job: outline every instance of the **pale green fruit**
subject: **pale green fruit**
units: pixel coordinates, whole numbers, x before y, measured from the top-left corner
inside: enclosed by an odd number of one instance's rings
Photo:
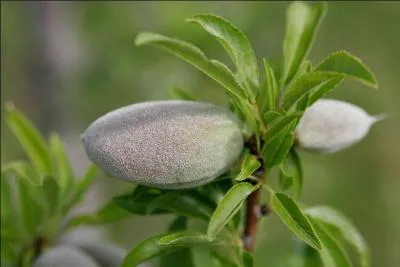
[[[83,143],[88,157],[103,169],[110,174],[139,184],[168,189],[190,188],[208,183],[229,169],[238,158],[243,147],[243,137],[239,123],[234,114],[227,109],[209,103],[199,102],[170,100],[172,101],[163,101],[145,102],[124,107],[111,112],[101,117],[91,124],[82,136]]]
[[[85,241],[77,243],[73,245],[86,253],[86,254],[91,256],[99,265],[101,267],[119,267],[122,263],[127,253],[124,249],[117,247],[113,245],[100,242],[90,241]]]
[[[383,116],[371,116],[358,106],[342,101],[330,99],[320,99],[306,110],[296,129],[296,138],[299,146],[305,149],[329,153],[338,151],[358,142],[364,138],[368,133],[373,124],[383,118]]]
[[[58,247],[50,248],[44,251],[33,264],[33,267],[70,267],[74,266],[79,267],[100,267],[91,257],[82,252],[75,248],[67,246],[60,246]]]

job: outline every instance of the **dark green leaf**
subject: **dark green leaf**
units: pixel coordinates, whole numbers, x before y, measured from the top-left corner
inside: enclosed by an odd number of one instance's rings
[[[329,72],[342,75],[346,77],[352,78],[363,83],[368,86],[375,88],[378,88],[378,84],[375,76],[369,68],[358,58],[345,51],[340,51],[333,53],[315,68],[316,71],[320,71]]]
[[[142,241],[134,248],[128,254],[125,258],[123,263],[122,263],[121,267],[131,267],[136,266],[140,263],[153,258],[164,254],[169,252],[173,252],[176,248],[159,244],[159,239],[167,234],[161,234],[146,239]]]
[[[214,212],[210,220],[208,227],[207,234],[210,239],[215,239],[216,236],[229,221],[239,210],[244,200],[254,191],[259,187],[250,184],[250,183],[243,182],[235,185],[227,192],[222,200]]]
[[[149,202],[152,201],[154,196],[150,194],[142,195],[141,197],[137,198],[136,198],[130,194],[125,194],[127,195],[123,195],[115,197],[113,199],[118,206],[123,209],[131,213],[139,215],[150,215],[148,214],[147,213],[147,207]],[[158,210],[154,210],[151,214],[160,214],[169,213],[169,211],[160,209],[156,209]]]
[[[302,166],[301,161],[297,153],[294,149],[291,149],[286,159],[280,167],[280,178],[283,183],[284,190],[288,189],[293,184],[296,198],[297,198],[301,195],[303,184],[303,170]]]
[[[279,90],[277,80],[274,71],[268,62],[267,59],[263,58],[263,61],[265,73],[265,78],[263,86],[261,87],[257,103],[258,101],[260,111],[262,114],[268,111],[274,110],[276,107],[276,103],[278,95]]]
[[[290,110],[290,109],[294,104],[308,93],[314,91],[318,91],[322,90],[321,88],[329,83],[333,83],[333,80],[342,77],[335,74],[324,72],[311,72],[306,74],[305,74],[294,81],[287,89],[284,95],[282,107],[286,110]]]
[[[261,164],[257,157],[251,154],[246,154],[244,159],[242,163],[241,170],[237,177],[235,177],[235,180],[240,181],[242,181],[246,179],[254,173],[261,165]]]
[[[171,90],[171,96],[174,98],[182,100],[193,101],[198,101],[199,99],[199,98],[191,94],[191,93],[184,89],[180,88],[176,86],[174,86]]]
[[[47,174],[51,174],[51,159],[49,155],[48,148],[44,138],[39,132],[26,117],[25,117],[15,108],[13,104],[9,103],[5,106],[6,121],[8,126],[16,137],[22,146],[26,154],[38,172]]]
[[[0,200],[1,208],[1,222],[2,230],[7,228],[7,232],[10,232],[14,234],[18,233],[18,236],[23,235],[20,230],[20,221],[18,218],[18,211],[17,200],[15,196],[15,191],[14,191],[10,180],[8,176],[6,176],[2,171],[1,180],[1,195],[0,193],[1,201]]]
[[[183,59],[197,68],[219,83],[233,95],[240,99],[246,99],[246,95],[243,89],[236,80],[233,73],[223,64],[218,61],[208,59],[202,51],[197,47],[189,43],[157,34],[148,32],[142,32],[137,37],[135,43],[139,46],[148,44],[152,44],[162,48]]]
[[[281,193],[274,193],[271,198],[271,203],[273,208],[275,212],[278,216],[288,227],[294,234],[302,240],[314,248],[320,250],[322,247],[321,243],[313,228],[312,224],[303,212],[295,201],[289,196],[285,194]]]
[[[59,207],[59,189],[58,185],[54,179],[54,178],[50,176],[46,176],[43,182],[43,187],[45,202],[47,206],[48,216],[53,216]]]
[[[243,252],[243,259],[244,267],[253,267],[253,259],[251,255],[247,252]]]
[[[70,164],[66,150],[60,138],[56,133],[52,133],[49,138],[50,150],[54,158],[54,170],[53,174],[60,188],[60,193],[62,200],[67,193],[67,192],[71,190],[74,185],[74,176],[72,168]]]
[[[344,250],[339,243],[329,232],[324,229],[324,227],[310,217],[308,217],[312,220],[314,228],[322,244],[322,249],[318,251],[324,266],[325,267],[351,267],[353,266],[351,262],[346,254]]]
[[[265,166],[269,168],[281,164],[287,156],[289,151],[293,145],[294,137],[293,133],[291,133],[294,123],[292,125],[288,126],[286,134],[282,134],[276,138],[272,141],[263,146],[262,152]]]
[[[302,113],[295,113],[287,115],[281,116],[277,118],[271,123],[269,125],[265,134],[265,138],[264,139],[266,144],[270,142],[275,138],[280,135],[285,135],[286,133],[286,129],[295,121],[301,117]]]
[[[190,17],[185,21],[197,23],[203,27],[207,32],[217,38],[217,39],[222,45],[228,53],[237,68],[239,80],[245,84],[249,91],[250,98],[254,98],[257,92],[259,85],[259,74],[256,56],[250,43],[245,34],[241,30],[225,19],[211,14],[201,14]]]
[[[284,56],[284,64],[283,85],[288,84],[296,74],[303,62],[306,58],[312,46],[318,29],[326,13],[326,4],[323,2],[312,4],[297,1],[292,3],[291,3],[287,10],[287,16],[286,31],[283,50]]]
[[[307,209],[306,212],[308,214],[315,220],[332,226],[339,230],[339,234],[351,245],[355,248],[359,255],[360,259],[360,263],[362,267],[368,267],[371,265],[370,254],[370,250],[366,242],[361,234],[350,220],[346,218],[346,216],[337,210],[327,206],[318,206]]]

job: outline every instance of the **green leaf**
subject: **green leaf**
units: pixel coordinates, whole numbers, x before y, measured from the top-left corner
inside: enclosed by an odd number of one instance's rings
[[[332,73],[343,75],[361,82],[366,85],[373,88],[378,88],[378,83],[375,76],[369,68],[358,58],[345,51],[339,51],[333,53],[319,64],[315,69],[317,71],[331,72]]]
[[[211,251],[206,247],[195,247],[190,249],[192,254],[193,262],[195,267],[206,267],[204,266],[211,267],[223,267],[217,260],[217,259],[213,257]]]
[[[281,193],[274,193],[271,198],[271,203],[273,208],[275,212],[282,221],[282,222],[286,224],[291,231],[298,237],[312,247],[318,250],[322,249],[321,243],[313,228],[312,224],[303,212],[295,201],[289,196],[285,194]]]
[[[370,254],[370,250],[365,240],[354,224],[343,214],[337,210],[327,206],[318,206],[307,209],[305,212],[311,216],[315,220],[332,226],[338,230],[340,235],[351,245],[353,246],[358,253],[360,258],[360,265],[363,267],[368,267],[371,265]]]
[[[292,186],[294,187],[295,197],[298,198],[301,194],[303,186],[303,170],[300,158],[295,150],[296,149],[291,149],[286,159],[280,167],[280,178],[282,181],[282,185],[285,190]]]
[[[267,125],[271,123],[279,117],[283,115],[278,112],[274,111],[266,111],[268,112],[264,113],[264,121]]]
[[[2,173],[3,172],[9,172],[14,174],[22,179],[23,179],[30,183],[30,184],[35,186],[42,185],[43,181],[43,177],[37,174],[35,170],[33,169],[29,163],[22,161],[15,161],[7,163],[6,163],[1,166]]]
[[[165,254],[169,252],[173,252],[176,248],[159,244],[159,239],[167,234],[161,234],[146,239],[142,241],[134,248],[129,252],[125,258],[123,263],[122,263],[121,267],[131,267],[136,266],[140,263],[158,256]]]
[[[181,246],[188,247],[200,245],[211,245],[212,243],[209,238],[205,235],[201,233],[190,230],[184,230],[186,231],[182,231],[169,234],[161,238],[160,237],[159,243],[163,245],[174,246]]]
[[[87,191],[94,181],[95,176],[99,173],[99,169],[96,165],[92,164],[90,164],[85,174],[81,180],[76,184],[75,189],[68,198],[67,200],[63,201],[63,210],[67,210],[69,209],[81,201],[84,195]]]
[[[136,198],[130,194],[128,194],[119,196],[113,198],[113,201],[121,208],[131,213],[139,215],[151,215],[147,213],[148,211],[147,207],[149,202],[153,200],[154,195],[146,194],[140,197]],[[169,213],[169,211],[161,209],[155,209],[157,210],[153,210],[151,214],[162,214]]]
[[[16,137],[20,143],[26,154],[38,172],[46,174],[51,174],[51,159],[49,155],[48,148],[44,138],[28,119],[21,114],[11,103],[7,103],[5,107],[5,112],[6,122],[8,126]]]
[[[265,134],[265,140],[266,144],[270,142],[279,135],[286,134],[286,129],[295,121],[301,117],[302,113],[298,112],[299,113],[294,113],[282,116],[279,117],[274,120],[268,127]]]
[[[50,176],[46,176],[43,183],[43,186],[45,202],[47,206],[48,215],[50,216],[54,215],[57,210],[59,206],[59,188],[57,183],[54,179],[54,178]]]
[[[263,61],[265,73],[265,78],[263,86],[261,87],[259,95],[257,100],[261,114],[265,113],[267,111],[275,110],[276,108],[276,103],[278,95],[279,90],[277,80],[274,71],[268,62],[267,59],[263,58]]]
[[[18,238],[19,236],[24,234],[20,230],[20,221],[18,217],[18,211],[17,200],[15,196],[15,191],[14,191],[10,180],[8,176],[6,176],[2,171],[1,180],[1,195],[0,193],[1,201],[0,200],[1,207],[0,212],[1,216],[1,220],[2,231],[5,227],[7,230],[7,232],[11,232],[14,234],[18,234]]]
[[[59,136],[55,133],[51,133],[49,138],[50,150],[53,156],[55,161],[53,166],[55,166],[53,174],[56,180],[59,185],[61,199],[64,199],[64,197],[68,192],[68,191],[72,189],[74,185],[74,176],[72,168],[70,164],[66,150]]]
[[[256,170],[260,168],[261,164],[257,157],[249,153],[247,155],[246,153],[244,160],[243,160],[240,173],[235,178],[236,181],[242,181],[246,179],[253,174]]]
[[[334,77],[327,82],[322,85],[323,86],[318,86],[313,90],[310,91],[310,96],[308,100],[308,102],[305,108],[301,109],[304,110],[305,110],[306,107],[310,106],[315,103],[315,102],[321,98],[326,94],[331,91],[335,88],[342,82],[344,78],[342,77]]]
[[[244,267],[253,267],[253,264],[254,266],[252,255],[247,252],[243,252],[243,259]]]
[[[162,35],[149,32],[142,32],[136,37],[135,44],[138,46],[149,44],[155,45],[162,48],[183,59],[194,66],[219,83],[233,95],[240,99],[247,99],[245,92],[235,78],[233,73],[222,63],[218,61],[208,59],[202,51],[197,47],[189,43],[179,40],[167,37]]]
[[[174,86],[171,90],[171,96],[176,99],[191,101],[199,101],[199,98],[193,95],[189,92],[186,90],[176,86]]]
[[[295,1],[288,6],[287,13],[286,33],[285,35],[283,48],[284,60],[284,72],[282,81],[282,85],[289,84],[293,77],[295,76],[303,62],[308,55],[313,43],[319,27],[326,13],[326,3],[320,2],[314,4],[310,4],[303,2]]]
[[[226,194],[215,210],[210,220],[207,231],[207,236],[211,239],[215,239],[217,235],[222,229],[229,221],[239,210],[245,199],[254,191],[258,188],[258,187],[246,182],[242,182],[234,185]]]
[[[291,107],[298,101],[308,93],[314,91],[319,91],[323,89],[319,89],[331,82],[335,79],[335,80],[342,76],[336,74],[324,72],[311,72],[305,74],[297,79],[292,83],[290,84],[285,93],[283,99],[282,107],[286,110],[290,110]]]
[[[205,203],[200,199],[194,197],[194,196],[184,192],[178,191],[171,191],[173,192],[168,192],[156,198],[148,204],[146,213],[150,214],[157,209],[167,210],[177,215],[186,216],[206,220],[210,218],[212,213],[212,209]]]
[[[277,165],[281,164],[287,156],[293,144],[294,140],[294,136],[291,129],[295,126],[293,122],[292,125],[288,126],[286,134],[282,134],[277,137],[273,140],[265,145],[262,150],[263,157],[264,161],[264,165],[270,168]]]
[[[325,267],[351,267],[353,266],[351,262],[346,254],[344,250],[339,243],[329,232],[324,229],[324,227],[317,222],[308,217],[313,223],[314,228],[322,244],[322,249],[318,251],[324,266]]]
[[[117,203],[112,199],[107,202],[97,211],[93,214],[84,214],[78,215],[70,220],[68,224],[69,227],[72,227],[84,225],[95,225],[106,224],[116,222],[128,218],[131,214],[131,213],[117,205]]]
[[[236,66],[239,80],[244,83],[246,88],[250,88],[248,92],[251,99],[255,97],[259,84],[259,73],[257,61],[254,51],[247,37],[241,30],[225,19],[211,14],[199,14],[186,19],[187,22],[199,23],[208,33],[217,38],[217,40],[221,43]]]

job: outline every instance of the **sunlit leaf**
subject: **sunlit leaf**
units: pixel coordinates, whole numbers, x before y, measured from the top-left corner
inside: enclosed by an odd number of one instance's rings
[[[257,157],[253,155],[248,153],[249,154],[246,154],[242,163],[241,170],[239,174],[235,178],[235,180],[240,181],[242,181],[246,179],[254,173],[261,165],[261,164]]]
[[[331,72],[332,73],[343,75],[361,82],[366,85],[374,88],[378,88],[378,84],[375,76],[369,68],[358,58],[345,51],[339,51],[332,54],[321,62],[315,69],[317,71]]]
[[[265,73],[265,78],[263,86],[261,87],[257,103],[258,101],[259,108],[262,114],[268,111],[274,110],[276,107],[276,103],[279,91],[277,79],[274,71],[268,62],[267,59],[263,58],[264,69]]]
[[[9,172],[14,174],[30,183],[32,185],[37,186],[42,184],[43,182],[43,176],[38,175],[36,171],[33,169],[29,163],[22,161],[11,161],[13,162],[6,163],[1,166],[1,171],[4,172]]]
[[[160,237],[159,243],[164,245],[173,246],[182,246],[189,247],[199,245],[211,245],[212,243],[209,238],[205,235],[201,233],[190,230],[185,230],[187,231],[183,231],[172,233],[161,238]]]
[[[285,194],[281,193],[274,193],[271,198],[271,204],[275,212],[278,216],[288,227],[295,235],[308,244],[319,251],[322,247],[321,243],[313,228],[312,224],[300,208],[299,206],[292,198]]]
[[[314,4],[310,4],[305,2],[295,1],[290,4],[287,10],[287,16],[286,31],[283,48],[284,62],[283,84],[288,84],[296,74],[309,52],[316,36],[317,31],[326,13],[326,4],[323,2],[318,2]]]
[[[216,236],[235,214],[239,209],[245,199],[254,191],[258,188],[258,187],[246,182],[242,182],[235,185],[227,192],[222,200],[214,212],[209,222],[207,234],[210,239],[215,239]]]
[[[244,83],[249,90],[248,92],[251,98],[254,98],[257,92],[259,85],[259,74],[257,60],[252,47],[247,37],[241,30],[225,19],[211,14],[199,14],[186,19],[187,22],[192,22],[197,23],[203,27],[207,32],[217,38],[217,39],[222,45],[228,53],[237,68],[239,80]]]

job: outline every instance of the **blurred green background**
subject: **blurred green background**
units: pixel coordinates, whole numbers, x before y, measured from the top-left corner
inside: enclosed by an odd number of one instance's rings
[[[46,134],[53,130],[58,131],[66,144],[77,173],[81,174],[88,164],[79,139],[81,133],[89,123],[104,113],[121,106],[147,100],[168,99],[171,86],[187,88],[205,100],[225,105],[224,93],[215,82],[184,62],[156,48],[134,46],[134,39],[139,31],[149,30],[192,42],[204,50],[209,57],[219,59],[232,66],[223,50],[216,41],[194,25],[185,23],[183,19],[196,13],[210,12],[226,17],[247,34],[259,58],[264,56],[273,61],[279,60],[285,28],[285,2],[53,2],[1,2],[1,103],[12,101]],[[348,215],[361,230],[372,247],[374,267],[400,267],[400,144],[400,87],[400,2],[330,2],[328,13],[309,57],[315,65],[331,52],[344,49],[361,58],[376,74],[380,87],[378,92],[353,82],[346,82],[329,96],[357,104],[373,114],[388,113],[391,117],[375,126],[367,138],[359,144],[333,155],[317,155],[300,152],[304,160],[306,179],[305,190],[302,200],[309,204],[328,204],[338,208]],[[284,262],[291,249],[291,235],[274,215],[261,221],[255,254],[256,266],[286,266]],[[101,233],[128,248],[147,236],[164,230],[171,217],[138,217],[101,229]],[[100,177],[81,210],[92,210],[104,201],[117,193],[131,190],[132,186],[122,181]],[[1,162],[23,157],[21,149],[1,120]]]

